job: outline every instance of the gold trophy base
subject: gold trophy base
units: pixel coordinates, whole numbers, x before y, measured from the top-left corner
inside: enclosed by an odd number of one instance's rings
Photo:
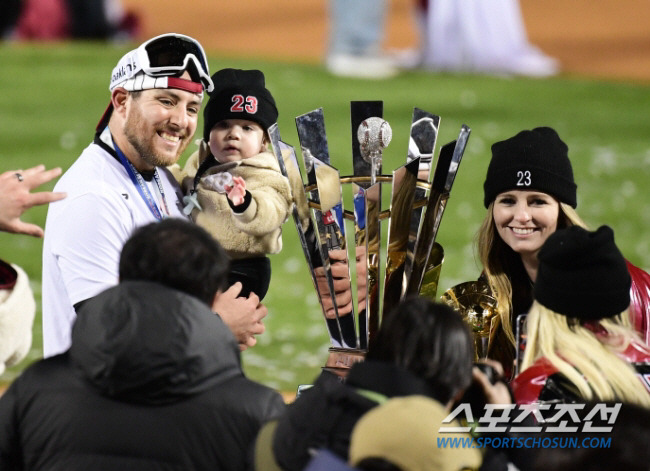
[[[462,283],[454,286],[446,291],[441,297],[442,301],[446,303],[458,312],[470,328],[473,334],[475,349],[475,360],[487,358],[488,350],[492,328],[492,321],[498,314],[497,302],[495,297],[491,293],[489,286],[485,281],[478,280]]]

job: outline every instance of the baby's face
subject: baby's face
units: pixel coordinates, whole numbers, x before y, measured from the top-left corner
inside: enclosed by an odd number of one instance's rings
[[[211,152],[218,162],[223,163],[241,160],[255,156],[264,150],[264,132],[261,126],[253,121],[238,119],[227,119],[217,123],[210,132],[209,145]]]

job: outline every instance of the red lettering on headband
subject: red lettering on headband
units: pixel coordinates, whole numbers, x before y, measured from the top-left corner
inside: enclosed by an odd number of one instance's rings
[[[168,77],[168,88],[173,88],[182,90],[187,91],[193,93],[202,93],[204,88],[202,84],[188,80],[176,77]]]

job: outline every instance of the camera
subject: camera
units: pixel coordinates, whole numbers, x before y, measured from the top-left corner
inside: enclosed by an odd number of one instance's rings
[[[454,407],[463,403],[469,403],[474,417],[478,417],[482,416],[487,399],[480,384],[474,380],[472,382],[463,395]],[[499,374],[493,367],[485,363],[474,363],[474,367],[476,367],[487,376],[490,384],[494,385],[499,379]]]
[[[491,385],[497,384],[496,383],[499,378],[499,375],[495,368],[494,368],[488,364],[484,363],[478,363],[478,362],[473,365],[486,375]]]

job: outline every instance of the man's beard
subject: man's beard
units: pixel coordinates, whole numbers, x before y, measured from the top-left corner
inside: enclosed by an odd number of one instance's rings
[[[153,135],[148,135],[148,130],[144,129],[142,116],[138,108],[134,107],[128,117],[124,125],[124,133],[128,141],[144,162],[157,167],[164,167],[172,165],[177,162],[189,143],[189,139],[183,138],[178,150],[175,156],[162,155],[156,152],[152,143],[154,136],[158,130],[154,128]]]

